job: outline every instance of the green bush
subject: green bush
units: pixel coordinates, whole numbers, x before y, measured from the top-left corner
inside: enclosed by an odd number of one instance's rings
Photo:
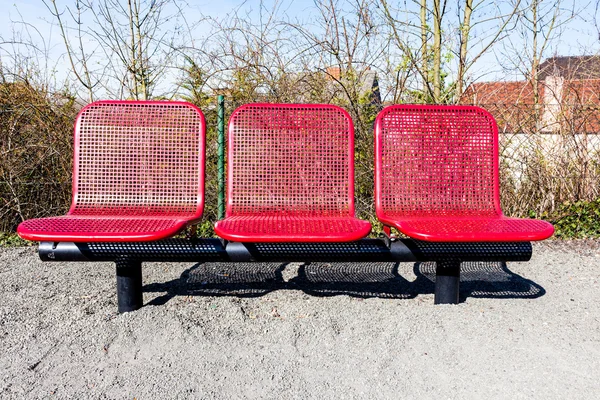
[[[545,213],[539,216],[539,217],[552,223],[555,228],[555,237],[567,239],[588,238],[600,238],[600,199],[593,201],[580,201],[572,203],[563,203],[554,213]],[[530,217],[537,217],[532,211]]]
[[[12,233],[0,232],[0,247],[14,247],[31,246],[35,243],[20,238],[16,233]]]

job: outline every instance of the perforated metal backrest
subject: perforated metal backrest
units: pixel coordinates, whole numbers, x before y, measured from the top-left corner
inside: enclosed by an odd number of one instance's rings
[[[378,116],[376,122],[376,148],[375,183],[376,208],[378,215],[402,215],[421,216],[434,215],[463,216],[500,214],[498,174],[498,131],[494,118],[486,111],[478,107],[460,106],[398,105],[385,108]]]
[[[184,102],[148,101],[99,101],[88,105],[79,113],[75,126],[75,147],[72,214],[94,214],[123,215],[140,214],[150,216],[201,216],[204,199],[204,154],[205,122],[201,111],[193,105]]]
[[[339,107],[331,105],[279,104],[247,104],[234,111],[229,121],[228,154],[228,183],[227,216],[238,215],[343,216],[354,216],[354,169],[353,165],[354,149],[354,130],[351,118],[346,111]]]

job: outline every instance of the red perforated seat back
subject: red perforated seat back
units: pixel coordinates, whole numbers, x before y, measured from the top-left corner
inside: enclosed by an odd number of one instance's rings
[[[202,214],[204,179],[204,150],[205,122],[201,111],[193,105],[184,102],[124,101],[100,101],[88,105],[80,112],[75,125],[75,148],[73,190],[73,203],[69,213],[77,215],[133,215],[165,217],[181,216],[188,219]]]
[[[462,106],[397,105],[385,108],[376,119],[376,163],[375,183],[376,208],[378,215],[441,216],[491,216],[500,214],[498,180],[498,135],[496,122],[488,112],[478,107]]]
[[[347,112],[339,107],[331,105],[277,104],[248,104],[237,109],[230,118],[228,144],[228,185],[227,216],[242,215],[338,216],[354,216],[354,169],[353,165],[354,143],[354,128],[350,117]]]

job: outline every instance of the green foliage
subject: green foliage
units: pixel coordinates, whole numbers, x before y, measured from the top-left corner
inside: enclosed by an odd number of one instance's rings
[[[12,233],[0,232],[0,247],[16,247],[31,246],[35,243],[20,238],[16,233]]]
[[[216,237],[214,231],[214,222],[209,220],[204,220],[198,224],[196,230],[197,228],[197,236],[201,238],[209,238]]]
[[[563,203],[554,213],[543,213],[540,217],[552,223],[555,228],[555,237],[566,239],[600,238],[600,199],[593,201],[580,201],[572,203]],[[535,212],[530,212],[529,216],[533,218],[538,217]]]

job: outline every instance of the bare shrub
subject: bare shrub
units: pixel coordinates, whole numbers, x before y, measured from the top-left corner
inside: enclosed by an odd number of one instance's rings
[[[14,231],[18,224],[25,219],[65,213],[70,203],[73,122],[77,107],[72,97],[50,93],[25,81],[8,82],[0,83],[0,150],[3,154],[0,158],[0,231]]]
[[[543,123],[543,118],[536,118],[534,105],[523,105],[483,104],[497,119],[500,132],[500,155],[502,203],[506,213],[515,216],[550,214],[563,204],[581,201],[593,201],[600,198],[600,108],[581,104],[562,105],[551,127]]]

